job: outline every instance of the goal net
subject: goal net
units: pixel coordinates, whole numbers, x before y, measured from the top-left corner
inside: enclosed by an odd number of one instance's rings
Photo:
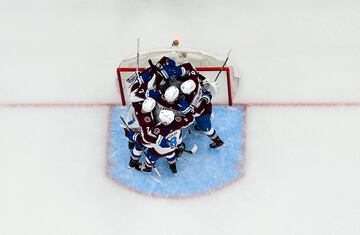
[[[217,96],[213,97],[212,103],[217,104],[227,104],[231,106],[233,103],[233,98],[236,94],[239,80],[235,73],[234,66],[228,62],[226,66],[222,68],[226,58],[219,57],[205,52],[201,50],[175,47],[167,48],[150,49],[139,53],[139,72],[150,66],[148,62],[150,58],[155,65],[164,55],[176,61],[177,66],[184,63],[191,63],[197,70],[197,71],[213,82],[220,70],[221,72],[218,79],[219,87],[219,92]],[[133,75],[136,71],[137,63],[137,56],[136,55],[123,59],[117,69],[118,82],[122,105],[128,104],[129,94],[129,85],[126,81],[126,79]]]

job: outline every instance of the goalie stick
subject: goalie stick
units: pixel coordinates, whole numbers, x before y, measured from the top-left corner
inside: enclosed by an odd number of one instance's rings
[[[136,72],[138,79],[139,77],[139,50],[140,38],[137,38],[137,63]]]
[[[125,80],[130,84],[130,88],[131,87],[137,78],[138,80],[140,76],[139,71],[139,50],[140,38],[137,38],[137,50],[136,59],[137,65],[136,69],[135,74],[133,74],[128,78]]]
[[[227,57],[225,61],[217,75],[214,81],[216,82],[219,77],[219,76],[223,70],[223,69],[225,66],[229,58],[231,52],[231,48],[228,52]]]

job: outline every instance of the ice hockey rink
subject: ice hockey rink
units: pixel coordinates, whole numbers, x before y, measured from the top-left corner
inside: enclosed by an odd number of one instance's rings
[[[176,1],[93,1],[0,0],[0,227],[0,234],[264,234],[360,234],[360,41],[360,2],[353,0],[304,0]],[[223,57],[232,48],[231,62],[235,64],[240,76],[239,89],[234,101],[245,109],[244,174],[232,183],[216,191],[198,196],[174,199],[156,198],[131,191],[117,183],[106,174],[111,109],[113,105],[120,105],[120,100],[116,85],[116,68],[123,57],[136,53],[136,37],[141,37],[141,49],[169,46],[173,39],[178,38],[182,46],[202,49]]]

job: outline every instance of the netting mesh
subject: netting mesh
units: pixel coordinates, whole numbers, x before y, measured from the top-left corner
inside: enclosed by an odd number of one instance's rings
[[[174,59],[178,64],[189,62],[196,67],[215,67],[222,66],[225,59],[220,57],[215,56],[200,50],[173,47],[171,48],[163,48],[151,49],[141,52],[139,58],[139,67],[149,67],[148,60],[151,59],[155,64],[159,60],[164,56]],[[126,58],[121,62],[120,67],[137,67],[136,60],[136,55]]]
[[[150,58],[155,65],[164,55],[175,60],[177,65],[189,62],[196,68],[217,67],[221,67],[226,59],[197,49],[173,47],[170,48],[160,48],[150,49],[143,51],[139,53],[139,67],[144,68],[149,67],[148,61]],[[236,95],[238,84],[239,79],[236,75],[234,67],[229,61],[226,66],[230,71],[230,82],[232,97]],[[132,56],[124,59],[120,62],[119,68],[137,68],[137,59],[136,54]]]

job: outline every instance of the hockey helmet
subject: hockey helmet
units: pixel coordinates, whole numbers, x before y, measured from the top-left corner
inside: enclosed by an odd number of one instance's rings
[[[165,96],[165,100],[170,103],[172,103],[178,98],[179,94],[179,89],[175,86],[170,86],[170,87],[166,89],[164,96]]]
[[[146,98],[142,104],[142,109],[145,113],[149,113],[150,112],[155,108],[156,102],[153,98],[149,97],[147,98]]]
[[[180,88],[182,92],[182,93],[187,94],[187,95],[194,91],[196,87],[196,85],[194,81],[189,79],[189,80],[186,81],[181,84]]]
[[[173,121],[175,117],[174,112],[170,110],[161,110],[159,114],[159,118],[162,124],[167,125],[171,124]]]

